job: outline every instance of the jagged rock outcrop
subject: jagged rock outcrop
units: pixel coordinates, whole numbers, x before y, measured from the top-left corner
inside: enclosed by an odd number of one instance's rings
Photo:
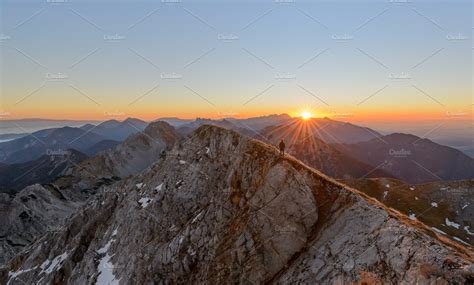
[[[19,252],[23,248],[48,231],[58,231],[65,219],[75,212],[83,204],[82,202],[89,194],[85,192],[65,190],[49,185],[42,186],[37,184],[26,187],[13,198],[6,194],[0,194],[0,264],[2,264]]]
[[[459,284],[472,282],[474,275],[470,249],[446,240],[438,240],[436,234],[420,223],[411,221],[355,190],[334,181],[291,157],[281,158],[273,147],[217,127],[202,126],[181,146],[176,147],[147,170],[105,188],[84,206],[70,221],[63,231],[48,233],[11,261],[0,274],[0,280],[8,284],[36,283],[43,284],[161,284],[180,283],[184,284],[273,283],[340,284],[354,282],[377,284],[388,283],[423,284],[446,283]]]

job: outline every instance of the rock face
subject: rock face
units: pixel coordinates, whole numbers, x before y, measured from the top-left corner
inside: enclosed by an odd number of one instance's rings
[[[62,190],[50,185],[44,186],[36,184],[25,188],[13,198],[6,194],[0,194],[0,264],[2,264],[11,258],[26,246],[33,242],[36,238],[49,231],[57,231],[63,223],[64,219],[76,211],[88,195],[86,192]]]
[[[48,233],[35,243],[29,246],[0,272],[0,283],[13,284],[158,284],[180,283],[185,284],[269,283],[342,284],[352,282],[376,284],[388,283],[423,284],[445,283],[460,284],[473,281],[474,275],[470,251],[461,245],[438,240],[435,234],[420,223],[413,222],[353,189],[338,183],[290,157],[280,158],[276,149],[260,142],[243,137],[232,131],[210,126],[202,126],[196,131],[193,136],[143,172],[106,187],[85,205],[69,222],[63,231]]]

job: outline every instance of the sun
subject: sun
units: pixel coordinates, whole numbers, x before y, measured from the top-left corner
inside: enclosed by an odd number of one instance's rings
[[[314,116],[310,113],[311,112],[305,111],[301,113],[301,118],[304,120],[308,120]]]

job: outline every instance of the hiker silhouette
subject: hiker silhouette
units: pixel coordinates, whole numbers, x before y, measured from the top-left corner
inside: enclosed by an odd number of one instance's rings
[[[285,146],[286,146],[283,140],[281,140],[279,144],[280,155],[283,156],[285,155]]]

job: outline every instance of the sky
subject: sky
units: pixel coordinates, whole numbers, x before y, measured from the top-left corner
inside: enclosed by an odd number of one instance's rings
[[[1,77],[0,117],[9,119],[32,118],[101,120],[135,117],[147,120],[172,116],[186,118],[205,117],[210,118],[247,117],[279,113],[297,115],[305,111],[342,120],[364,123],[415,123],[429,121],[468,121],[472,119],[473,80],[472,71],[472,0],[437,1],[396,0],[388,1],[295,1],[291,0],[249,1],[75,1],[59,0],[37,1],[0,1],[1,15],[0,27]]]

